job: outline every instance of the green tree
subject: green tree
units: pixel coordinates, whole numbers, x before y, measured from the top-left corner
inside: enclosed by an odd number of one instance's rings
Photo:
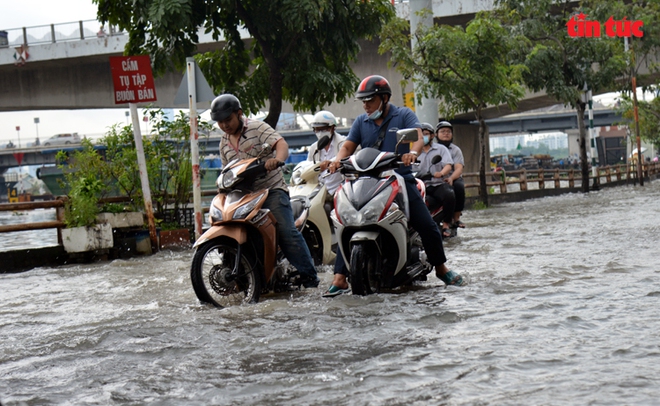
[[[512,54],[520,47],[522,39],[508,31],[487,13],[480,13],[466,27],[436,26],[420,26],[414,34],[417,38],[416,46],[411,51],[408,21],[399,19],[393,20],[383,31],[380,52],[391,51],[397,67],[406,80],[415,81],[417,97],[433,97],[441,99],[439,106],[441,114],[450,118],[461,112],[472,112],[479,123],[479,137],[480,159],[479,171],[480,185],[480,199],[488,206],[488,194],[486,174],[488,129],[482,112],[488,106],[496,106],[506,103],[513,110],[524,94],[522,83],[523,65],[511,63]]]
[[[152,0],[92,0],[98,7],[98,17],[101,22],[116,25],[130,34],[125,51],[127,55],[150,54],[155,72],[160,73],[174,68],[182,70],[185,65],[185,58],[193,54],[199,41],[198,30],[201,26],[217,40],[224,38],[225,44],[221,50],[205,53],[197,56],[197,61],[216,94],[230,92],[238,96],[246,113],[255,113],[269,101],[269,112],[265,121],[275,128],[280,115],[283,101],[290,102],[297,111],[309,110],[314,111],[334,102],[342,102],[353,94],[358,81],[349,64],[355,60],[360,50],[359,40],[377,34],[385,22],[395,15],[390,0],[351,1],[333,0]],[[247,29],[251,40],[241,39],[242,29]]]
[[[605,35],[599,37],[573,38],[568,35],[567,22],[583,9],[573,1],[565,0],[498,0],[499,10],[515,30],[522,33],[532,41],[533,46],[523,60],[528,69],[524,76],[526,85],[533,91],[544,91],[558,101],[570,105],[576,109],[578,121],[580,154],[583,192],[589,192],[589,175],[586,148],[586,130],[584,120],[584,114],[587,103],[584,97],[584,91],[588,88],[594,93],[616,89],[616,81],[624,71],[626,64],[622,43]]]
[[[650,101],[642,101],[638,102],[638,112],[640,136],[642,139],[655,145],[660,147],[660,97],[656,97]],[[624,95],[621,99],[621,105],[619,109],[625,121],[624,123],[630,127],[634,120],[633,99],[628,95]]]

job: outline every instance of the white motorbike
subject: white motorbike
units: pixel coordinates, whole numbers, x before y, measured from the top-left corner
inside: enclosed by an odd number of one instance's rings
[[[427,262],[419,234],[408,225],[409,210],[405,179],[394,171],[401,164],[399,155],[370,148],[364,148],[355,154],[341,160],[341,171],[346,176],[346,180],[335,194],[335,208],[331,215],[336,231],[339,248],[348,269],[353,294],[365,295],[409,284],[415,279],[423,277],[431,271],[433,267]],[[407,142],[417,140],[418,134],[417,129],[403,129],[397,131],[398,145],[403,141]]]
[[[334,237],[332,225],[329,216],[329,210],[325,206],[328,193],[325,184],[319,182],[320,164],[316,159],[312,161],[303,161],[297,164],[292,173],[289,190],[292,202],[309,200],[309,215],[301,231],[316,265],[329,265],[334,263],[336,256],[336,242],[333,241]],[[318,151],[325,147],[330,141],[330,137],[324,136],[318,142]]]

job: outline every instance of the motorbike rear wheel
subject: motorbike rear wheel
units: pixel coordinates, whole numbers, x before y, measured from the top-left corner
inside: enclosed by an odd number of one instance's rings
[[[360,295],[368,295],[374,293],[378,293],[380,290],[381,281],[378,275],[377,268],[379,266],[380,256],[376,250],[371,249],[365,244],[357,244],[352,247],[350,261],[350,265],[351,287],[353,294]]]
[[[262,278],[258,271],[252,267],[245,255],[241,255],[237,275],[231,275],[237,260],[237,247],[235,241],[219,239],[207,242],[198,248],[193,257],[191,269],[191,281],[196,295],[201,302],[208,303],[220,308],[248,303],[258,303],[263,284]]]

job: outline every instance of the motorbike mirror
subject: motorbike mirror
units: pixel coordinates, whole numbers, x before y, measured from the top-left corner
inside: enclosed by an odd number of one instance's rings
[[[441,162],[442,158],[440,155],[437,155],[432,158],[431,163],[434,165],[440,162]]]
[[[317,143],[317,152],[322,149],[326,147],[330,142],[330,137],[326,135],[324,135]]]
[[[398,151],[398,147],[401,142],[416,142],[419,138],[419,128],[408,128],[406,129],[401,129],[396,131],[397,139],[397,143],[395,147],[395,151]]]
[[[272,152],[271,146],[269,144],[265,143],[261,145],[262,149],[262,150],[260,154],[259,155],[260,158],[269,154]]]
[[[404,141],[407,142],[413,142],[418,140],[418,129],[416,128],[409,128],[405,129],[401,129],[396,132],[397,136],[397,141],[400,142]]]

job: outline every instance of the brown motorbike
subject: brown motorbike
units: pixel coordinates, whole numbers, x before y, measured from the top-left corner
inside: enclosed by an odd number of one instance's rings
[[[209,219],[211,226],[194,244],[195,251],[191,268],[191,280],[196,295],[200,301],[212,304],[217,307],[224,307],[246,303],[257,303],[262,294],[292,290],[298,283],[299,277],[297,272],[285,259],[282,253],[278,250],[275,219],[268,209],[262,207],[269,194],[269,189],[254,190],[253,185],[254,181],[266,175],[265,163],[271,152],[270,147],[264,143],[259,157],[229,162],[223,169],[216,182],[219,192],[214,198],[210,206]],[[297,228],[303,228],[309,212],[309,202],[305,197],[291,201]]]

